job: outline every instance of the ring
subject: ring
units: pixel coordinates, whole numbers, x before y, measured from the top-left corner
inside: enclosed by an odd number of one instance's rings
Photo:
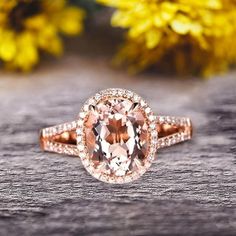
[[[53,152],[79,156],[86,170],[94,177],[104,182],[113,183],[126,183],[135,180],[145,173],[151,165],[155,158],[156,151],[160,148],[169,146],[192,138],[192,125],[190,119],[185,117],[159,116],[155,116],[152,110],[144,99],[134,92],[125,89],[115,88],[111,88],[99,92],[85,102],[76,120],[62,124],[42,129],[40,133],[40,142],[43,150]]]

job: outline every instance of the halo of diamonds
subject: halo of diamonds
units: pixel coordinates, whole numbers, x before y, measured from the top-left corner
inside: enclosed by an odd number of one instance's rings
[[[111,89],[107,89],[95,94],[95,95],[87,100],[84,104],[79,115],[77,122],[77,127],[76,131],[77,135],[77,149],[82,162],[87,171],[93,176],[98,179],[104,182],[113,183],[125,183],[130,182],[138,178],[145,173],[152,163],[154,159],[157,148],[158,139],[158,135],[156,127],[156,118],[153,113],[146,101],[137,94],[131,91],[123,89],[117,88],[113,88]],[[143,113],[147,123],[148,127],[148,145],[146,157],[144,166],[140,168],[138,173],[134,172],[125,176],[119,176],[113,177],[106,175],[102,174],[97,170],[93,166],[90,162],[85,140],[84,124],[88,116],[90,106],[94,106],[104,100],[111,99],[113,98],[121,98],[130,100],[132,102],[138,103],[140,108]]]

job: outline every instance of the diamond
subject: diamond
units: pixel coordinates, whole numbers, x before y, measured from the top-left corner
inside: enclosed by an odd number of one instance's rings
[[[145,101],[143,100],[141,100],[140,103],[142,107],[145,107],[147,105]]]
[[[84,117],[85,119],[85,112],[80,112],[79,115],[79,117],[83,119]]]
[[[136,93],[133,97],[133,98],[135,102],[139,102],[140,98]]]
[[[157,131],[155,130],[154,129],[151,133],[152,136],[155,137],[157,136]]]
[[[156,123],[151,123],[150,126],[151,129],[156,129]]]
[[[151,111],[150,107],[147,107],[145,110],[146,113],[150,113]]]
[[[81,152],[80,155],[80,156],[82,159],[86,157],[86,153],[85,152]],[[87,162],[87,161],[86,160],[86,162]]]
[[[77,122],[78,127],[79,126],[82,126],[83,124],[83,120],[81,119],[80,118]]]
[[[77,136],[77,139],[76,137],[78,144],[80,141],[81,143],[83,139],[82,136]]]
[[[150,116],[149,114],[149,119],[150,121],[154,121],[155,120],[155,116],[151,114]]]
[[[81,128],[77,128],[76,131],[77,135],[79,135],[83,134],[83,129]]]
[[[83,151],[84,149],[84,145],[80,144],[78,145],[77,146],[77,147],[79,151]]]

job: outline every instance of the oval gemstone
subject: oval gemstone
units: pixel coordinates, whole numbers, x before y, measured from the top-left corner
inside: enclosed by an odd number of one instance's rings
[[[140,175],[140,170],[145,166],[145,162],[147,158],[148,140],[148,127],[144,113],[138,104],[124,98],[112,98],[100,102],[95,106],[90,106],[87,120],[85,122],[85,140],[89,155],[89,161],[92,168],[102,175],[105,175],[109,177],[124,177],[136,173]]]

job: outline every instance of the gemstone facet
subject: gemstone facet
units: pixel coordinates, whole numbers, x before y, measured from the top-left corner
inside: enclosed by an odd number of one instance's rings
[[[149,122],[145,111],[146,107],[142,107],[140,103],[126,97],[120,93],[118,91],[115,96],[109,95],[109,97],[104,95],[100,100],[98,100],[96,105],[89,105],[86,117],[84,120],[84,144],[87,150],[86,160],[81,159],[84,164],[86,161],[86,169],[95,177],[103,181],[117,183],[129,182],[137,178],[144,173],[151,164],[148,157],[150,142]],[[126,93],[122,91],[122,94]]]

